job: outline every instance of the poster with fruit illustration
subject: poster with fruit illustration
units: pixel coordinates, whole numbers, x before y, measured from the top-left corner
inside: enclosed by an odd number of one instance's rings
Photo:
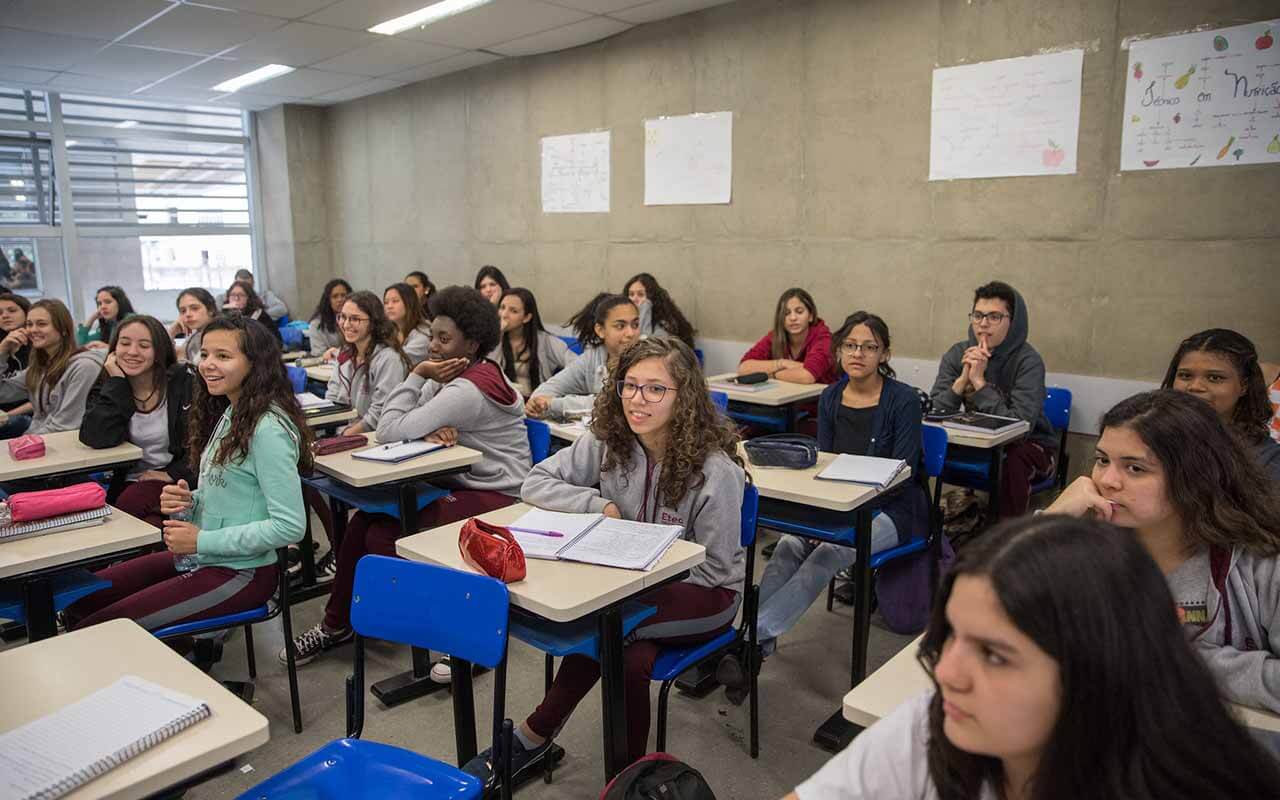
[[[935,69],[933,73],[929,180],[944,180],[1076,173],[1083,53],[1082,48],[1062,52]]]
[[[1280,164],[1280,36],[1280,19],[1212,30],[1134,41],[1129,47],[1120,169],[1127,171],[1230,166],[1252,164]]]

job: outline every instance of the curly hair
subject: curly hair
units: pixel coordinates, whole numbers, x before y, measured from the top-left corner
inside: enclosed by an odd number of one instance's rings
[[[465,338],[477,344],[476,359],[484,358],[498,345],[501,335],[497,306],[489,302],[475,289],[458,285],[447,287],[430,297],[429,306],[433,319],[443,316],[453,321]]]
[[[1246,337],[1234,330],[1217,328],[1197,332],[1180,343],[1171,360],[1161,385],[1165,389],[1172,388],[1182,359],[1190,352],[1203,352],[1222,356],[1231,363],[1245,388],[1245,392],[1235,404],[1231,421],[1232,428],[1248,443],[1255,444],[1268,436],[1269,424],[1273,411],[1269,400],[1266,382],[1261,370],[1258,353],[1253,343]]]
[[[395,324],[386,317],[382,301],[370,291],[363,290],[347,296],[345,303],[355,304],[369,319],[369,332],[370,340],[363,363],[357,363],[356,343],[343,340],[339,355],[339,361],[350,360],[356,364],[351,376],[352,385],[363,370],[366,387],[370,383],[369,367],[375,353],[381,348],[388,348],[397,353],[407,372],[412,366],[410,359],[404,352],[400,343]],[[346,390],[351,394],[352,386],[348,385]]]
[[[337,313],[333,310],[330,298],[333,289],[339,286],[344,287],[349,297],[353,292],[352,286],[344,279],[336,277],[325,284],[318,302],[308,320],[318,320],[320,330],[332,334],[337,332],[338,328],[336,319]]]
[[[601,472],[629,468],[636,438],[626,419],[621,398],[616,388],[633,366],[649,358],[661,358],[675,381],[675,396],[666,451],[657,489],[660,502],[672,507],[678,505],[688,491],[702,485],[702,466],[715,451],[721,451],[740,466],[746,468],[738,453],[739,435],[736,428],[711,400],[705,378],[692,349],[679,339],[656,337],[637,341],[624,351],[611,371],[606,388],[596,395],[590,431],[605,445],[606,453]]]
[[[122,331],[128,326],[139,325],[144,326],[152,345],[153,364],[150,370],[153,388],[158,394],[156,402],[157,406],[164,401],[167,388],[167,377],[169,369],[177,363],[177,358],[174,344],[165,327],[158,319],[149,315],[135,314],[115,327],[109,346],[109,353],[114,354]]]
[[[279,343],[264,326],[239,315],[219,317],[204,328],[203,342],[208,343],[209,334],[220,331],[235,331],[241,350],[249,361],[250,367],[243,384],[240,401],[233,411],[230,431],[221,441],[213,460],[214,465],[241,462],[248,454],[253,434],[260,419],[267,413],[278,413],[287,419],[299,436],[299,470],[307,474],[313,467],[311,447],[313,436],[293,391],[282,362]],[[200,459],[230,401],[225,395],[210,395],[202,377],[195,382],[189,422],[188,454],[192,470],[199,470]]]
[[[1188,546],[1214,545],[1229,549],[1237,545],[1265,558],[1280,555],[1280,497],[1256,460],[1222,422],[1209,404],[1189,394],[1164,388],[1135,395],[1120,402],[1102,417],[1100,428],[1131,428],[1153,453],[1165,472],[1166,496],[1180,516]]]
[[[695,329],[678,307],[667,291],[660,285],[652,274],[646,272],[635,275],[624,284],[623,296],[629,296],[629,288],[636,283],[640,283],[645,289],[646,297],[651,304],[653,312],[652,321],[664,329],[672,336],[679,339],[692,348],[694,344]]]

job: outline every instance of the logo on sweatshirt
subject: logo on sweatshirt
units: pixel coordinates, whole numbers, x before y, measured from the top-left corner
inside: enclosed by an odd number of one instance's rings
[[[685,521],[683,517],[663,508],[660,514],[660,523],[663,524],[684,525]]]
[[[1184,602],[1176,604],[1176,612],[1180,623],[1187,625],[1192,625],[1203,626],[1209,622],[1206,602]]]

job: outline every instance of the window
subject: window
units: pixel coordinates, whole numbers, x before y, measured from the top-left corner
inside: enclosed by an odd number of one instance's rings
[[[179,290],[192,286],[212,287],[221,290],[229,286],[238,270],[252,268],[250,236],[245,235],[222,236],[140,236],[144,287],[149,290]]]

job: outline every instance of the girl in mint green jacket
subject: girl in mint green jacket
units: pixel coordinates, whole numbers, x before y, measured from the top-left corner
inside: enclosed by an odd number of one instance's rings
[[[266,329],[239,317],[216,319],[203,330],[199,374],[190,411],[190,452],[198,461],[200,488],[192,492],[184,480],[164,487],[159,506],[165,516],[163,539],[167,550],[132,559],[99,572],[113,585],[68,607],[67,621],[76,628],[120,617],[133,619],[148,629],[249,610],[265,603],[278,583],[276,549],[301,540],[306,520],[298,470],[311,468],[310,434],[281,364],[279,345]]]

